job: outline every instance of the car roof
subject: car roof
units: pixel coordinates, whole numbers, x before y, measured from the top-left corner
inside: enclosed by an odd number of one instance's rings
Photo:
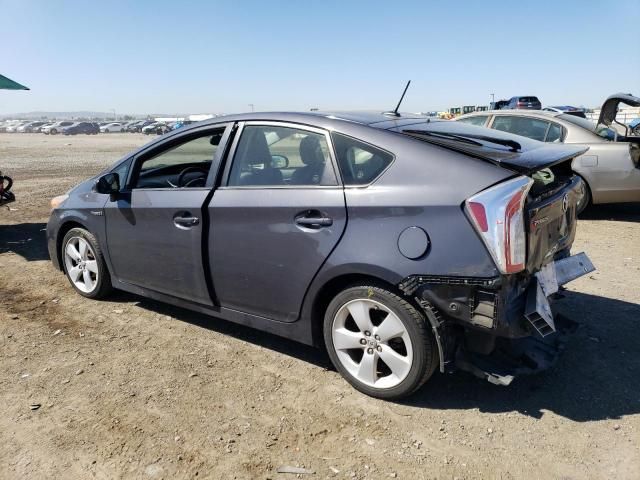
[[[309,111],[307,112],[256,112],[225,115],[194,123],[190,127],[240,121],[275,121],[306,124],[323,128],[330,128],[349,122],[386,130],[400,126],[426,122],[443,121],[426,115],[409,113],[400,113],[396,116],[390,113],[371,111]]]

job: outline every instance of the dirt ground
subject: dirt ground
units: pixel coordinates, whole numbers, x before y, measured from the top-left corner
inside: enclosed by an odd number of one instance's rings
[[[296,478],[295,474],[276,473],[279,466],[302,466],[316,473],[297,478],[500,479],[638,479],[640,463],[640,207],[632,205],[592,208],[581,221],[574,251],[586,251],[599,271],[574,282],[557,308],[582,323],[556,367],[543,375],[516,380],[510,387],[494,386],[463,373],[435,376],[421,391],[403,403],[380,402],[357,393],[333,370],[325,353],[273,336],[127,294],[119,293],[108,301],[90,301],[74,293],[64,276],[50,265],[44,235],[49,199],[112,163],[123,154],[150,139],[141,135],[117,134],[68,137],[33,134],[0,134],[0,169],[14,176],[17,201],[0,211],[0,479],[152,478],[275,479]]]

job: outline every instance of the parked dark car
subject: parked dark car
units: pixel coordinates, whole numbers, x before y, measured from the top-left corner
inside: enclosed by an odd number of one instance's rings
[[[47,228],[48,249],[54,265],[65,272],[75,291],[88,298],[104,298],[114,287],[309,344],[325,347],[338,371],[359,391],[381,398],[398,398],[414,392],[434,373],[465,369],[494,383],[508,384],[516,373],[533,373],[549,366],[560,352],[561,332],[573,322],[551,313],[549,299],[564,283],[594,270],[585,254],[569,256],[576,229],[576,206],[582,194],[582,182],[571,171],[571,159],[586,151],[585,147],[549,144],[482,128],[420,116],[361,113],[306,113],[239,114],[219,117],[171,132],[125,156],[109,169],[52,201],[52,213]]]
[[[135,128],[135,132],[138,133],[142,133],[142,129],[154,123],[157,123],[153,120],[145,120],[136,125]]]
[[[125,127],[125,131],[130,133],[135,132],[136,132],[137,126],[141,124],[144,121],[140,120],[138,121],[136,121],[132,122]]]
[[[501,109],[523,109],[540,110],[542,107],[541,103],[537,97],[533,96],[515,96],[510,99],[508,104]]]
[[[489,110],[499,110],[504,108],[509,104],[509,100],[497,100],[499,101],[492,102],[491,101]]]
[[[62,133],[66,135],[87,134],[96,134],[100,133],[100,128],[97,123],[89,122],[76,122],[69,126],[62,129]]]

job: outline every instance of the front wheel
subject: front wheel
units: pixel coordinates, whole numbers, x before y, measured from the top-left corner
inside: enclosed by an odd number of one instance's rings
[[[73,287],[79,294],[88,298],[96,299],[103,298],[111,292],[112,288],[110,278],[103,255],[96,239],[90,232],[82,228],[72,228],[65,236],[62,243],[62,254],[65,274]]]
[[[345,289],[334,298],[327,308],[324,321],[324,338],[328,353],[336,369],[356,389],[370,396],[383,399],[398,399],[413,393],[429,379],[437,367],[438,361],[437,349],[426,318],[411,304],[391,291],[372,285],[359,285]]]

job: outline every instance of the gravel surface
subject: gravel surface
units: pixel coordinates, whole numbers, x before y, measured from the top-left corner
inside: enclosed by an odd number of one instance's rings
[[[259,332],[120,292],[101,303],[81,298],[49,261],[44,236],[49,200],[151,138],[142,135],[110,134],[65,137],[34,134],[0,134],[0,169],[14,177],[17,202],[0,209],[0,464],[0,478],[141,478],[284,479],[290,478],[511,479],[519,478],[598,479],[636,479],[640,470],[640,253],[640,209],[635,205],[590,208],[580,222],[574,252],[586,251],[599,270],[572,283],[557,308],[582,323],[556,367],[540,376],[518,379],[509,387],[494,386],[463,373],[435,376],[416,395],[402,403],[381,402],[359,394],[337,375],[324,352]]]

